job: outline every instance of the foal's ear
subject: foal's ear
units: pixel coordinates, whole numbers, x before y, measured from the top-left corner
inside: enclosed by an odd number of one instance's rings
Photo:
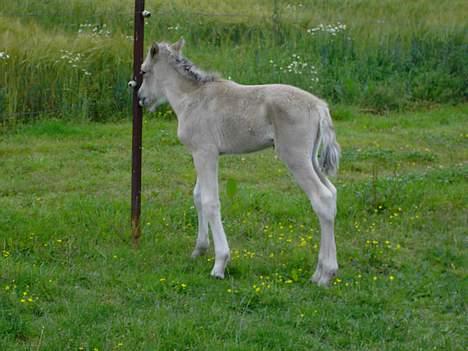
[[[179,40],[171,45],[172,49],[179,53],[181,52],[181,50],[185,44],[185,41],[183,37],[182,36]]]
[[[153,58],[158,54],[159,50],[159,48],[158,43],[155,42],[152,46],[150,50],[151,57],[153,57]]]

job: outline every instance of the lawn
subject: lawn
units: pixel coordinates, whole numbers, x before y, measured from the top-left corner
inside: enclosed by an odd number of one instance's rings
[[[233,256],[224,281],[210,279],[209,274],[213,259],[212,247],[207,255],[196,260],[189,258],[195,241],[196,215],[191,195],[195,179],[191,158],[177,140],[175,119],[166,116],[144,116],[143,236],[139,250],[132,247],[130,237],[130,166],[131,124],[127,121],[103,124],[44,119],[0,134],[0,350],[464,350],[466,346],[466,277],[467,180],[468,105],[458,105],[416,112],[370,115],[353,108],[337,107],[332,110],[343,155],[339,176],[333,179],[339,191],[336,237],[340,272],[329,288],[320,288],[308,282],[316,263],[319,243],[318,224],[307,200],[271,149],[255,154],[222,157],[220,171],[222,213]]]

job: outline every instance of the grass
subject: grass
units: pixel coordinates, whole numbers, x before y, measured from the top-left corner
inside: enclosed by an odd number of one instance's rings
[[[133,249],[129,238],[130,124],[126,121],[103,124],[44,119],[0,136],[0,350],[402,350],[465,350],[466,335],[466,215],[467,105],[378,116],[361,113],[352,108],[339,106],[332,111],[343,156],[339,177],[334,180],[339,192],[339,211],[336,231],[340,271],[329,290],[308,283],[318,255],[318,224],[306,200],[272,150],[254,154],[222,157],[220,171],[222,211],[233,256],[225,281],[216,281],[209,278],[214,252],[193,262],[189,257],[195,240],[196,216],[191,197],[195,176],[190,157],[176,139],[176,121],[160,114],[156,118],[144,117],[143,235],[140,249]]]
[[[223,1],[178,1],[147,1],[147,7],[154,12],[146,27],[146,45],[155,40],[175,40],[184,35],[187,41],[187,55],[204,68],[220,71],[224,76],[246,84],[271,83],[281,82],[295,85],[315,93],[331,102],[354,106],[377,112],[411,110],[443,103],[450,104],[466,102],[467,91],[466,38],[467,29],[465,15],[468,5],[463,0],[371,1]],[[86,0],[18,1],[13,3],[0,0],[5,10],[0,17],[0,52],[8,54],[0,58],[0,123],[4,130],[24,121],[39,119],[42,115],[65,119],[104,121],[128,116],[131,96],[126,85],[132,74],[133,1],[90,1]]]

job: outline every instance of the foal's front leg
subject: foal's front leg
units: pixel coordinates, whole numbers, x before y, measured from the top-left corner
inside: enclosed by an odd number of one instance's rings
[[[198,234],[194,251],[192,253],[192,257],[195,258],[201,255],[205,254],[209,246],[208,227],[208,223],[206,218],[203,212],[200,181],[199,182],[198,178],[193,192],[195,206],[197,210],[198,220]]]
[[[223,279],[225,268],[230,258],[230,252],[223,226],[221,220],[219,195],[218,190],[218,152],[214,149],[206,148],[193,153],[194,164],[197,172],[199,189],[201,192],[201,206],[204,218],[207,220],[212,232],[215,251],[215,264],[210,274],[214,277]]]

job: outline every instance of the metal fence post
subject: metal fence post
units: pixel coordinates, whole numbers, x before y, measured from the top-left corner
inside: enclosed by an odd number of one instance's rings
[[[142,82],[142,76],[140,72],[143,58],[144,26],[144,18],[143,14],[144,8],[144,0],[135,0],[134,27],[134,55],[133,78],[129,85],[133,86],[133,121],[132,144],[132,159],[131,204],[131,214],[132,236],[133,244],[137,247],[139,244],[139,239],[141,235],[140,217],[141,211],[141,179],[142,157],[142,108],[139,104],[138,94],[138,90]]]

